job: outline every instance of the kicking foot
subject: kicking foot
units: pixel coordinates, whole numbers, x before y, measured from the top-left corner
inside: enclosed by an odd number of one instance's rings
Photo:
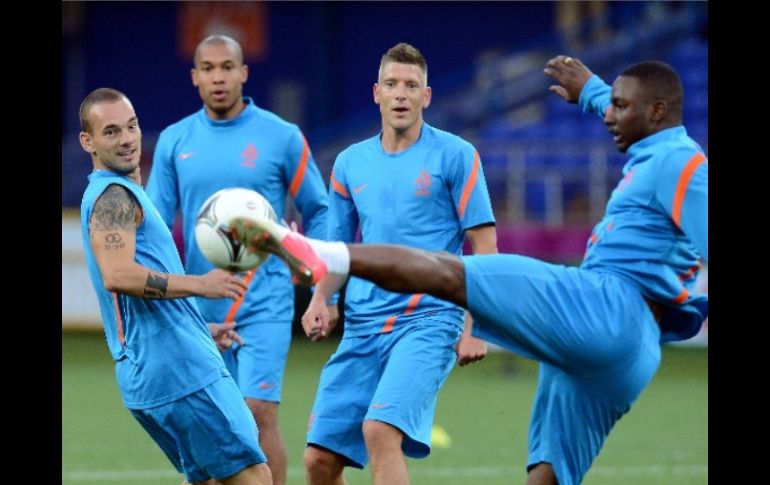
[[[234,218],[230,223],[230,227],[240,242],[246,246],[250,252],[260,251],[272,253],[284,260],[291,270],[294,282],[307,286],[316,284],[327,272],[327,266],[316,254],[305,237],[273,221],[263,218],[250,219],[240,218]]]

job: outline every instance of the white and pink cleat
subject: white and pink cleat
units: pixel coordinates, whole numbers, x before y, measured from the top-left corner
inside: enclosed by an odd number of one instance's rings
[[[242,219],[231,221],[230,225],[239,241],[250,249],[249,251],[262,251],[274,254],[284,260],[291,270],[294,282],[307,286],[314,285],[327,274],[327,266],[313,250],[306,237],[266,218],[255,218],[253,219]]]

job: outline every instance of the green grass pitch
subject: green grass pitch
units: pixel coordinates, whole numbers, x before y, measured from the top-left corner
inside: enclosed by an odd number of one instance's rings
[[[443,427],[452,439],[451,447],[435,449],[426,460],[409,460],[410,474],[414,485],[516,484],[525,482],[526,442],[529,413],[536,382],[536,364],[506,352],[489,354],[484,361],[453,371],[439,396],[435,422]],[[708,350],[665,347],[660,370],[652,384],[642,395],[631,411],[616,426],[584,481],[585,485],[648,485],[656,484],[697,485],[708,484]],[[124,484],[177,485],[183,480],[121,403],[104,337],[99,333],[64,333],[62,339],[62,483],[68,485]],[[302,457],[306,425],[321,367],[336,345],[336,341],[312,344],[296,336],[289,357],[280,416],[289,454],[289,485],[304,484]],[[347,469],[346,476],[349,485],[371,484],[368,468],[362,471]]]

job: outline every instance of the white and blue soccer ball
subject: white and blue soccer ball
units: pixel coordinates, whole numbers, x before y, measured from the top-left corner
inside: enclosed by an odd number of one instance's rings
[[[270,218],[273,222],[277,220],[274,210],[269,202],[260,194],[253,190],[242,188],[225,188],[211,195],[202,205],[196,218],[195,237],[201,253],[216,267],[232,271],[248,271],[261,265],[270,255],[265,252],[249,252],[246,246],[242,244],[230,223],[242,224],[258,218]]]

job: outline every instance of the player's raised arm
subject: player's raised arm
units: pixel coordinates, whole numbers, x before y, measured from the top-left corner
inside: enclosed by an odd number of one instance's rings
[[[557,94],[570,103],[577,103],[584,85],[593,74],[582,62],[578,59],[563,55],[558,55],[547,62],[543,72],[546,75],[552,78],[559,84],[550,86],[549,90]]]
[[[136,240],[136,229],[142,223],[143,215],[140,205],[129,191],[120,185],[115,184],[109,186],[95,202],[91,216],[89,227],[90,242],[106,288],[110,291],[147,299],[162,299],[177,298],[197,295],[215,298],[237,298],[242,295],[246,287],[242,280],[225,271],[216,270],[202,276],[172,275],[147,268],[135,262]]]

